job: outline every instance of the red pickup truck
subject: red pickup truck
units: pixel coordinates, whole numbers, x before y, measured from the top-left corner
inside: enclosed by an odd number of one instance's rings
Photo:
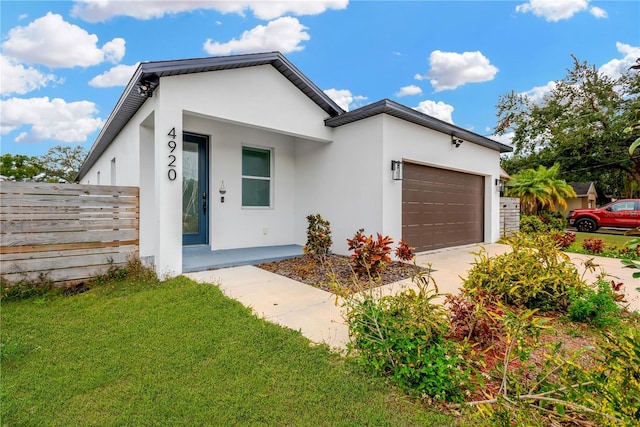
[[[593,232],[602,227],[635,228],[640,226],[640,199],[622,199],[596,209],[578,209],[570,211],[568,215],[569,225],[575,226],[578,231],[585,232]]]

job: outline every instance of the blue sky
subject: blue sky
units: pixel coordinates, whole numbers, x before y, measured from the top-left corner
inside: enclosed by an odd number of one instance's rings
[[[202,0],[112,1],[0,1],[0,109],[1,153],[41,155],[54,145],[79,144],[89,149],[139,62],[224,55],[279,50],[312,81],[349,111],[385,97],[488,137],[493,134],[499,97],[513,90],[540,98],[572,65],[572,54],[614,77],[628,68],[640,55],[640,1],[541,0],[491,1],[210,1]],[[498,139],[508,143],[509,135]]]

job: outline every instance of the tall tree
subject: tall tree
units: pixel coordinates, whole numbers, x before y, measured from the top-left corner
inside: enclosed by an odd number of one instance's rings
[[[25,181],[44,180],[46,175],[42,163],[38,158],[25,155],[14,155],[7,153],[0,156],[0,174],[8,179],[16,181]]]
[[[567,198],[577,197],[572,187],[563,180],[558,178],[558,173],[560,168],[560,164],[556,164],[550,168],[546,168],[540,165],[537,169],[525,169],[511,177],[507,184],[507,195],[521,198],[522,207],[525,214],[536,214],[539,208],[546,209],[550,211],[556,211],[560,208],[567,208]]]
[[[573,57],[573,67],[562,80],[556,82],[555,87],[538,102],[526,95],[513,92],[499,97],[496,131],[498,135],[514,131],[515,157],[504,160],[503,165],[510,174],[524,167],[529,168],[539,165],[549,166],[560,162],[560,176],[568,181],[597,181],[601,190],[608,194],[616,196],[630,196],[640,188],[640,154],[629,154],[629,146],[640,134],[640,128],[628,133],[624,131],[633,120],[636,111],[640,106],[640,73],[632,69],[615,79],[601,73],[596,68]]]
[[[76,146],[56,146],[49,149],[47,153],[42,156],[42,163],[47,175],[48,182],[73,182],[86,156],[86,152],[82,146]]]

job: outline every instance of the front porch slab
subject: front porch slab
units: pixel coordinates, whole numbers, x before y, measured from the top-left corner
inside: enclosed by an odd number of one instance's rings
[[[183,273],[209,270],[230,267],[246,265],[252,265],[296,257],[303,256],[303,250],[301,245],[285,245],[216,250],[212,251],[208,245],[198,245],[196,246],[184,246],[182,252],[183,256],[182,269]]]

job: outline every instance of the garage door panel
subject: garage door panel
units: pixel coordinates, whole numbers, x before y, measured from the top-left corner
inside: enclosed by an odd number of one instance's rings
[[[420,251],[480,242],[484,240],[483,230],[484,226],[484,177],[409,163],[404,164],[402,213],[403,231],[403,240]]]

